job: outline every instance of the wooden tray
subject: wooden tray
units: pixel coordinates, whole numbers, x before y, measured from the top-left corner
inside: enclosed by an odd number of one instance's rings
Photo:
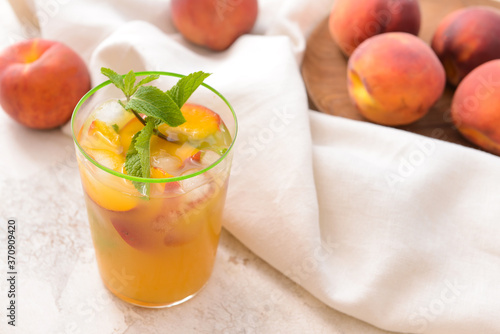
[[[357,120],[366,121],[350,101],[347,90],[347,60],[331,37],[328,28],[328,16],[318,26],[308,39],[301,70],[308,93],[311,108],[322,112]],[[398,128],[430,137],[477,148],[462,137],[453,125],[449,116],[451,101],[455,89],[451,87],[446,87],[444,94],[425,117],[412,124]],[[500,2],[492,0],[420,0],[422,15],[422,24],[419,36],[429,44],[438,25],[444,16],[457,9],[474,5],[485,5],[500,8]]]

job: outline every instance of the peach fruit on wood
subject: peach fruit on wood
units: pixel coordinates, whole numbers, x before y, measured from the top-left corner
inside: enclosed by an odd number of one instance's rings
[[[476,68],[464,78],[457,88],[452,101],[451,112],[453,122],[462,135],[467,139],[482,148],[497,155],[500,155],[500,59],[490,61]]]
[[[432,47],[445,67],[448,81],[455,86],[471,71],[478,66],[488,61],[500,58],[500,11],[489,7],[481,7],[469,7],[451,13],[442,20],[435,33],[432,40]]]
[[[54,41],[39,39],[33,39],[20,42],[6,48],[0,54],[0,103],[4,111],[18,122],[28,127],[36,129],[48,129],[57,127],[67,122],[80,98],[90,89],[90,77],[85,63],[73,50],[61,43]]]
[[[186,39],[194,43],[216,51],[221,51],[226,49],[240,36],[249,32],[253,27],[257,18],[258,10],[257,0],[171,0],[171,14],[174,25]]]
[[[373,122],[385,125],[394,126],[409,124],[423,117],[441,96],[445,87],[445,72],[437,57],[429,46],[416,36],[406,33],[397,32],[382,34],[368,39],[357,48],[348,61],[348,90],[350,98],[364,117]]]
[[[332,8],[329,19],[329,30],[331,35],[345,55],[350,56],[357,46],[370,37],[383,33],[390,32],[406,32],[411,34],[418,35],[420,29],[421,19],[421,14],[418,0],[336,0]]]

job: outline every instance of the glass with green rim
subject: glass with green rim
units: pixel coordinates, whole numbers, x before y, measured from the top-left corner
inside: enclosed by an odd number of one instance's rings
[[[123,98],[123,93],[107,80],[89,91],[76,105],[71,122],[71,126],[87,209],[89,222],[100,275],[106,287],[119,298],[133,304],[145,307],[166,307],[178,304],[191,298],[207,283],[212,271],[221,229],[221,220],[229,177],[233,152],[232,148],[237,134],[237,118],[230,104],[218,91],[206,84],[202,84],[189,99],[187,103],[200,105],[217,113],[233,139],[226,150],[215,163],[189,174],[167,178],[146,178],[134,177],[102,165],[89,154],[80,143],[80,131],[95,109],[107,100]],[[161,76],[150,84],[165,91],[171,88],[183,75],[167,72],[147,71],[135,73],[138,77],[155,74]],[[151,191],[148,197],[140,193],[132,183],[149,183]]]

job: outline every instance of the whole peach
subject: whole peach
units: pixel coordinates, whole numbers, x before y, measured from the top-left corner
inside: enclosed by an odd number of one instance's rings
[[[487,62],[481,65],[468,74],[462,81],[457,88],[452,101],[451,111],[452,119],[456,127],[465,138],[486,150],[495,154],[500,155],[500,59]]]
[[[357,46],[370,37],[383,33],[390,32],[406,32],[411,34],[418,35],[420,29],[421,19],[421,14],[418,0],[336,0],[332,8],[329,18],[329,30],[331,35],[345,55],[350,56]]]
[[[70,48],[59,42],[40,39],[23,41],[6,48],[0,55],[0,103],[5,112],[18,122],[28,127],[36,129],[48,129],[57,127],[67,122],[80,98],[90,89],[90,77],[86,66],[82,59]]]
[[[363,42],[354,52],[348,62],[348,91],[351,99],[364,117],[373,122],[385,125],[394,126],[409,124],[423,117],[443,93],[445,86],[445,72],[439,60],[429,46],[416,36],[406,33],[395,32],[378,35]]]
[[[500,11],[489,7],[479,7],[469,7],[453,12],[444,18],[439,25],[432,39],[432,47],[445,67],[448,81],[455,86],[471,71],[478,66],[488,61],[500,58]]]
[[[254,25],[257,18],[258,10],[257,0],[171,0],[171,14],[173,22],[176,27],[186,39],[198,45],[204,46],[215,51],[221,51],[226,49],[240,36],[250,31]]]

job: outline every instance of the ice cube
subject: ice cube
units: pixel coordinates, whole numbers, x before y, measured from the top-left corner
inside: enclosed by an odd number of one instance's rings
[[[87,146],[93,149],[99,149],[112,151],[119,154],[124,150],[120,144],[120,139],[118,135],[113,128],[106,123],[98,119],[96,119],[91,123],[87,132],[82,135],[81,142],[83,146]]]
[[[125,161],[124,160],[123,156],[111,151],[101,149],[97,149],[85,148],[86,152],[96,161],[102,165],[106,167],[117,171],[121,170]]]
[[[174,175],[176,174],[175,171],[179,169],[182,165],[182,161],[178,158],[168,153],[164,150],[157,150],[151,157],[151,166],[156,167],[161,169],[167,173]]]
[[[192,190],[205,184],[209,181],[209,180],[204,173],[200,175],[188,178],[184,180],[180,181],[180,183],[182,190],[186,193]],[[199,169],[191,169],[184,171],[181,175],[183,176],[192,174],[199,171]]]
[[[186,197],[188,205],[191,209],[198,206],[202,203],[206,202],[213,194],[215,190],[215,184],[210,182],[209,182],[191,190],[190,192],[186,194]]]
[[[220,155],[217,153],[213,151],[207,150],[202,154],[201,161],[200,161],[203,166],[203,168],[205,168],[214,163],[220,158]]]
[[[185,193],[175,198],[175,206],[170,207],[166,206],[167,209],[162,212],[162,215],[155,224],[155,228],[165,232],[164,244],[168,246],[174,246],[184,244],[199,235],[200,230],[206,221],[211,201],[216,195],[217,188],[214,182],[204,174],[178,182],[183,186]],[[184,174],[193,172],[193,170],[184,172]]]
[[[216,191],[217,187],[213,180],[205,174],[202,174],[179,182],[185,193],[181,197],[180,210],[186,214],[199,212],[199,210],[203,210],[208,202],[214,195]]]
[[[124,125],[130,120],[133,115],[125,110],[119,103],[117,99],[112,99],[106,101],[96,108],[93,115],[95,119],[98,119],[110,125],[116,124],[120,128]]]
[[[204,156],[202,156],[201,160],[202,168],[207,168],[208,166],[212,166],[209,171],[206,172],[207,176],[216,179],[220,179],[221,175],[227,174],[230,166],[230,159],[225,159],[221,161],[217,161],[222,157],[219,154],[213,151],[207,151]],[[213,164],[218,163],[215,165]]]

